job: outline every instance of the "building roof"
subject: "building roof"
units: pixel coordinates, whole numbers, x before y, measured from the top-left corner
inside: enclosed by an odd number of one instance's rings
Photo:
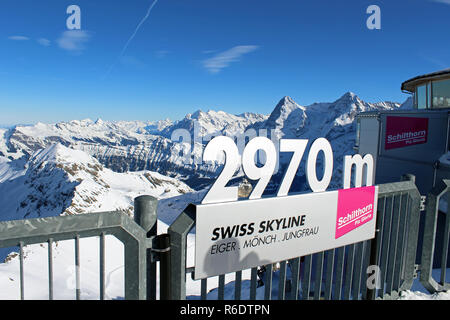
[[[443,70],[418,76],[403,82],[401,88],[403,91],[414,92],[416,87],[431,80],[433,80],[450,79],[450,68]]]

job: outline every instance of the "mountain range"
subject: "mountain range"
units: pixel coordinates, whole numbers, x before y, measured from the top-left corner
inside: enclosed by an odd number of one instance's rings
[[[20,125],[0,129],[0,221],[117,210],[132,215],[134,197],[145,194],[159,198],[158,210],[159,232],[164,232],[188,203],[199,203],[210,185],[221,169],[221,164],[204,166],[200,161],[203,148],[212,137],[222,135],[241,137],[252,131],[276,141],[281,138],[314,140],[320,137],[326,137],[332,145],[335,165],[334,176],[330,188],[339,188],[341,184],[343,155],[354,154],[353,148],[356,134],[355,117],[359,112],[377,110],[391,110],[410,107],[411,101],[407,100],[403,105],[393,102],[366,103],[349,91],[334,102],[301,106],[289,97],[282,98],[269,115],[246,113],[235,115],[221,111],[197,111],[178,121],[163,120],[155,122],[131,121],[76,120],[51,124]],[[40,289],[45,284],[46,256],[45,246],[35,245],[25,247],[27,268],[25,274],[28,282],[27,298],[46,299],[46,294]],[[19,297],[18,276],[18,258],[14,248],[0,249],[0,275],[0,299],[13,299]],[[61,298],[72,299],[73,291],[67,279],[73,278],[71,244],[63,241],[55,246],[55,266],[61,270],[55,281],[55,292],[59,290]],[[123,297],[123,259],[121,245],[116,239],[107,239],[107,247],[118,253],[111,255],[111,263],[107,266],[109,298]],[[84,252],[89,257],[82,263],[85,267],[83,279],[83,298],[94,299],[98,296],[96,273],[98,266],[93,263],[98,255],[95,239],[86,239]],[[267,189],[269,194],[275,192],[290,155],[282,153],[280,157],[280,171],[273,178]],[[187,145],[193,151],[187,159],[183,153],[187,143],[172,138],[181,130],[189,133],[193,140]],[[303,165],[299,170],[291,191],[304,191],[306,187]],[[193,265],[194,236],[190,234],[188,238],[188,266]],[[188,295],[198,296],[199,283],[188,280]],[[239,170],[234,183],[241,181],[243,173]],[[208,291],[216,286],[211,280],[208,284]],[[243,279],[249,278],[250,274],[243,274]],[[233,280],[227,277],[226,283]]]
[[[283,97],[269,115],[246,113],[235,115],[220,111],[197,111],[178,121],[167,120],[155,122],[133,121],[124,121],[114,122],[98,120],[76,120],[51,124],[38,123],[34,125],[20,125],[7,129],[0,129],[0,160],[14,166],[23,166],[36,151],[57,143],[72,149],[82,151],[97,159],[101,165],[115,172],[130,172],[146,170],[154,171],[164,175],[180,179],[195,189],[200,189],[210,184],[217,175],[221,166],[205,166],[200,162],[203,145],[213,136],[224,135],[236,137],[244,134],[251,129],[271,135],[271,130],[277,138],[305,138],[311,140],[320,137],[325,137],[331,142],[337,163],[341,162],[340,158],[345,154],[352,154],[356,131],[355,117],[358,112],[376,110],[392,110],[400,107],[399,103],[390,102],[370,103],[365,102],[349,91],[333,103],[317,103],[307,106],[301,106],[289,97]],[[193,152],[187,160],[182,151],[184,147],[182,141],[172,141],[171,137],[179,129],[187,130],[193,138],[189,146]],[[194,138],[199,136],[203,139],[199,141]],[[282,158],[281,165],[285,162]]]

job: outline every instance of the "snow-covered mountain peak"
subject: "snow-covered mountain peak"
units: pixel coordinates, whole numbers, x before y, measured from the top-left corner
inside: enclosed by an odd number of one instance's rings
[[[281,99],[272,112],[266,122],[267,126],[271,128],[279,128],[284,127],[284,123],[290,118],[295,118],[299,125],[303,123],[306,117],[305,111],[305,107],[298,105],[291,97],[286,96]]]
[[[200,119],[204,116],[205,112],[204,112],[200,109],[198,109],[198,110],[191,114],[189,114],[188,113],[187,118],[192,119],[198,119],[196,120]]]
[[[284,96],[279,102],[278,104],[286,104],[284,105],[289,104],[296,105],[296,102],[289,96]]]
[[[90,156],[86,153],[82,151],[73,149],[66,147],[59,143],[57,143],[49,146],[34,153],[30,158],[30,163],[40,166],[46,163],[70,164],[71,163],[100,165],[100,163],[94,158]]]
[[[80,120],[71,120],[69,123],[72,125],[85,127],[93,124],[94,122],[94,121],[88,118]]]
[[[354,105],[359,105],[363,103],[362,101],[355,93],[351,92],[347,92],[343,95],[332,104],[335,104],[337,106],[346,106],[348,107]]]
[[[162,130],[160,134],[165,137],[170,138],[173,132],[178,129],[188,130],[192,135],[196,126],[198,131],[194,134],[198,134],[203,137],[220,134],[223,135],[235,135],[244,132],[245,128],[252,124],[265,120],[266,116],[253,113],[247,113],[236,115],[223,111],[208,110],[207,112],[198,109],[196,112],[187,114],[184,119],[177,122],[173,126],[168,126]]]
[[[338,100],[342,99],[351,100],[357,100],[360,98],[353,92],[349,91],[347,92],[339,99]]]
[[[279,101],[275,107],[273,112],[271,113],[277,112],[277,110],[282,110],[287,111],[291,110],[291,111],[298,108],[304,108],[296,103],[291,97],[287,96],[285,96]]]

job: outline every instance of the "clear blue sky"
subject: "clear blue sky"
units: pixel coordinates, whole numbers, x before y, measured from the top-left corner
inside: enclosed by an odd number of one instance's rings
[[[107,1],[103,0],[0,0],[0,124],[68,121],[72,119],[139,120],[180,119],[192,111],[214,109],[233,113],[250,112],[270,113],[278,100],[287,94],[302,105],[325,101],[334,101],[347,91],[353,91],[364,100],[371,102],[386,100],[402,102],[408,97],[399,90],[401,82],[417,75],[450,67],[450,0],[402,0],[376,1],[354,0],[279,0],[275,1],[257,0],[158,0],[147,18],[131,38],[154,0]],[[66,9],[71,3],[81,7],[81,30],[68,32],[66,25]],[[366,8],[373,3],[381,8],[381,30],[368,30]]]

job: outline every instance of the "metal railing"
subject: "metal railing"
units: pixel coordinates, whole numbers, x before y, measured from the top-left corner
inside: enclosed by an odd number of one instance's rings
[[[76,299],[80,299],[81,295],[80,284],[80,238],[99,237],[100,258],[100,279],[99,283],[100,299],[105,299],[105,235],[113,235],[124,244],[124,258],[125,274],[124,278],[125,298],[131,300],[156,299],[156,261],[152,257],[152,250],[156,233],[156,210],[157,200],[148,196],[143,196],[135,199],[135,212],[134,217],[135,221],[123,213],[111,212],[95,213],[72,216],[62,216],[45,218],[0,222],[0,248],[19,247],[19,260],[20,298],[24,299],[26,286],[24,278],[25,271],[24,266],[24,247],[28,245],[48,243],[48,298],[53,300],[53,243],[66,240],[73,240],[75,249],[75,265]]]
[[[387,298],[397,295],[399,291],[410,289],[414,280],[416,248],[419,226],[420,204],[420,195],[416,187],[412,176],[407,176],[408,181],[379,185],[379,206],[377,216],[377,234],[375,239],[358,243],[281,262],[277,271],[278,287],[277,299],[337,299],[364,299]],[[186,274],[193,272],[193,268],[186,268],[186,236],[195,225],[195,205],[186,208],[169,228],[171,251],[171,263],[170,299],[186,299]],[[273,299],[273,264],[263,266],[265,270],[263,278],[258,279],[259,268],[251,269],[249,299],[256,299],[258,285],[264,284],[264,299]],[[367,269],[369,265],[379,266],[380,272],[378,286],[367,288]],[[242,298],[242,271],[235,272],[234,291],[234,299],[238,300]],[[219,300],[225,299],[225,275],[219,275],[218,280],[217,296]],[[200,298],[207,299],[208,279],[202,279]]]
[[[200,280],[200,299],[263,299],[296,300],[321,299],[332,300],[388,299],[397,298],[402,290],[410,290],[419,270],[421,283],[431,292],[450,290],[450,284],[445,282],[449,248],[450,220],[447,207],[441,239],[437,237],[439,200],[450,193],[450,180],[443,180],[427,197],[422,253],[420,257],[421,264],[417,266],[416,255],[418,247],[421,197],[415,185],[413,176],[405,176],[404,181],[379,185],[376,235],[374,239],[310,255],[255,268],[234,272],[234,282],[226,283],[226,275],[217,276],[217,284],[208,286],[213,280],[209,278]],[[105,299],[105,236],[114,236],[124,244],[125,299],[157,299],[157,261],[159,261],[160,299],[186,300],[186,279],[196,268],[186,266],[188,233],[195,227],[196,205],[189,205],[170,226],[167,234],[157,235],[157,200],[147,195],[134,199],[134,220],[123,213],[109,212],[70,216],[0,222],[0,248],[18,247],[19,262],[20,296],[24,300],[26,287],[25,278],[24,249],[27,245],[48,243],[48,298],[54,299],[53,246],[57,241],[72,240],[75,247],[75,262],[76,298],[81,299],[80,280],[80,238],[99,237],[99,285],[100,299]],[[440,257],[441,271],[439,282],[433,278],[432,271],[436,257]],[[376,276],[373,284],[368,278]],[[249,277],[244,280],[244,271]],[[214,292],[208,292],[208,288],[213,288]],[[436,251],[437,241],[440,249]]]

